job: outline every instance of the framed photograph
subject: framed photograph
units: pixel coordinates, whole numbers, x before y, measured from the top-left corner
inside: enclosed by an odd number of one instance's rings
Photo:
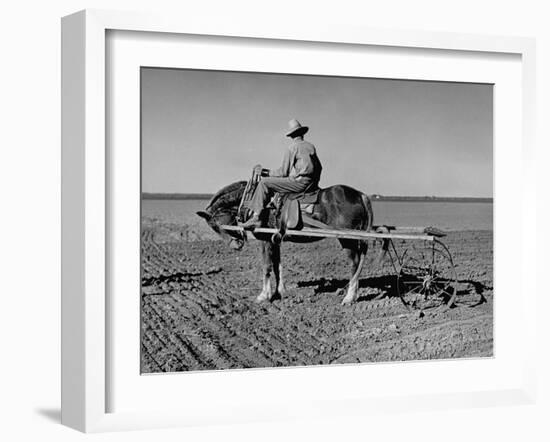
[[[213,24],[206,21],[103,11],[85,11],[63,18],[62,301],[62,423],[85,432],[331,416],[533,402],[534,392],[534,282],[524,271],[534,263],[533,244],[523,240],[534,214],[534,179],[521,171],[532,154],[534,98],[534,43],[531,39],[345,28],[336,26],[278,27],[268,23]],[[521,206],[521,218],[509,216]]]

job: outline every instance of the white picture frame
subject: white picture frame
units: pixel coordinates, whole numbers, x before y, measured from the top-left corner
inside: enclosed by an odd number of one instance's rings
[[[411,409],[427,409],[533,403],[535,393],[535,339],[526,340],[525,352],[520,356],[523,369],[520,381],[501,388],[466,392],[406,396],[350,397],[343,395],[316,401],[313,407],[263,408],[250,401],[241,404],[233,411],[207,413],[199,408],[192,414],[189,410],[109,411],[108,396],[112,387],[108,373],[112,357],[108,336],[112,321],[107,294],[109,283],[109,243],[112,239],[108,224],[112,201],[109,195],[107,166],[108,160],[106,122],[108,116],[106,75],[107,51],[106,36],[109,31],[136,31],[183,35],[216,36],[227,39],[255,39],[315,44],[364,45],[386,48],[405,48],[468,52],[480,57],[486,54],[510,54],[521,57],[521,113],[515,127],[521,135],[521,156],[525,172],[534,154],[535,48],[533,40],[525,38],[367,29],[321,24],[296,27],[257,22],[215,23],[193,17],[169,17],[119,12],[87,10],[63,18],[62,25],[62,360],[62,423],[78,430],[88,432],[232,422],[247,422],[278,419],[349,414],[367,414],[375,410],[393,412]],[[536,303],[533,279],[522,278],[519,308],[523,313],[519,320],[524,336],[534,336]],[[525,174],[521,191],[522,221],[518,234],[525,239],[527,225],[534,217],[536,191],[533,177]],[[536,244],[524,240],[520,244],[523,273],[534,258]],[[286,370],[286,377],[299,376],[299,372]],[[260,383],[264,371],[254,372]],[[239,377],[248,376],[245,372],[240,372]],[[469,361],[456,361],[465,365]]]

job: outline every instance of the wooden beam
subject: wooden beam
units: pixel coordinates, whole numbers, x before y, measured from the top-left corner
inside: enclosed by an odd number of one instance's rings
[[[317,237],[358,240],[379,239],[389,239],[416,240],[433,241],[435,237],[430,235],[416,234],[381,233],[344,229],[337,230],[335,229],[318,229],[304,228],[301,230],[287,230],[284,236],[295,237]],[[262,228],[254,229],[254,234],[261,234],[272,235],[278,232],[278,229],[272,228]],[[221,228],[227,231],[243,231],[244,229],[239,226],[222,225]]]
[[[428,227],[416,227],[394,226],[382,225],[380,226],[373,226],[372,229],[380,233],[416,233],[423,234],[436,237],[443,237],[447,235],[446,232],[438,228],[430,226]]]
[[[431,227],[416,227],[418,226],[410,227],[399,226],[381,225],[373,225],[371,231],[378,233],[422,234],[430,236],[439,237],[447,236],[445,232],[437,228]],[[305,226],[320,229],[334,230],[330,226],[302,212],[302,218]]]

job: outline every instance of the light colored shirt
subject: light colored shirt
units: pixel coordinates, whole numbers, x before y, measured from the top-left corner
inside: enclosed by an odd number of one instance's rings
[[[305,177],[309,178],[318,183],[322,170],[322,166],[317,156],[315,146],[307,141],[297,141],[290,145],[285,153],[281,167],[270,171],[268,176],[273,177],[289,177],[299,179]]]

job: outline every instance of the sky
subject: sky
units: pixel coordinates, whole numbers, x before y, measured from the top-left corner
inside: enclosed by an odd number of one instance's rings
[[[172,69],[142,68],[141,77],[142,192],[177,193],[211,193],[234,181],[248,179],[255,163],[271,169],[279,167],[290,140],[285,135],[289,119],[295,118],[311,129],[304,137],[315,145],[323,167],[320,187],[345,183],[368,194],[489,197],[493,196],[493,85],[358,78]]]

